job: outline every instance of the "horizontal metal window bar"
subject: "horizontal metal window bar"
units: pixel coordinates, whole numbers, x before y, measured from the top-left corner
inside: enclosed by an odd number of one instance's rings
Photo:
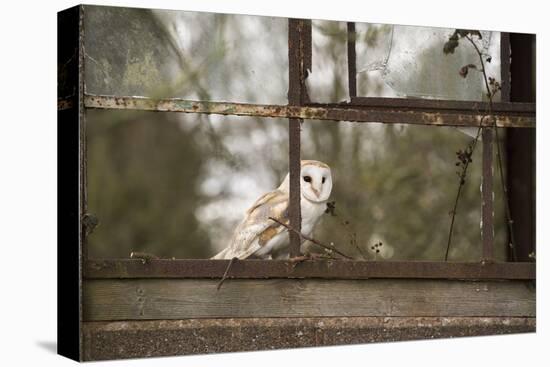
[[[305,106],[270,105],[220,102],[206,102],[181,99],[155,99],[143,97],[127,97],[92,95],[85,95],[84,101],[85,107],[101,109],[120,109],[173,112],[196,113],[247,116],[289,118],[341,121],[416,124],[440,126],[478,126],[485,115],[483,112],[474,112],[470,109],[447,111],[416,111],[410,108],[396,108],[389,106],[380,107],[358,106],[353,106],[349,104],[334,104],[330,105],[316,104],[309,104]],[[501,114],[495,113],[497,126],[502,127],[535,127],[535,112],[520,112],[516,113]],[[483,119],[483,126],[490,126],[488,119]],[[471,106],[475,106],[474,102]]]
[[[476,101],[450,100],[413,98],[397,98],[375,97],[352,97],[350,105],[354,106],[377,107],[405,108],[429,110],[452,110],[477,114],[488,111],[489,106],[488,102]],[[502,102],[493,102],[492,109],[493,113],[532,114],[536,114],[536,103]]]
[[[227,278],[311,278],[344,279],[393,278],[461,279],[535,279],[536,275],[535,263],[489,262],[472,263],[460,262],[398,261],[350,261],[344,260],[306,261],[299,263],[275,260],[242,260],[233,262]],[[84,269],[84,277],[89,279],[112,278],[221,278],[226,270],[229,260],[206,260],[168,259],[150,260],[144,263],[141,259],[95,259],[86,261]]]

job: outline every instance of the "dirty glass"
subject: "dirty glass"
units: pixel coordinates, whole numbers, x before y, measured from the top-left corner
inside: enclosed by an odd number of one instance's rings
[[[341,22],[318,20],[312,20],[312,69],[306,81],[310,98],[313,102],[340,102],[348,99],[347,44],[347,23]]]
[[[287,103],[288,67],[287,54],[287,20],[282,18],[175,11],[108,7],[85,6],[84,14],[85,74],[86,93],[94,94],[140,96],[164,98],[175,97],[188,99],[277,104]]]
[[[463,149],[471,141],[470,137],[453,128],[390,124],[360,124],[347,122],[331,123],[306,120],[303,125],[302,136],[302,157],[314,157],[330,165],[334,181],[331,201],[335,202],[335,215],[324,215],[313,236],[324,243],[332,244],[354,258],[370,260],[421,260],[444,261],[452,212],[459,182],[456,151]],[[481,257],[481,233],[480,229],[481,213],[481,145],[478,145],[473,156],[459,202],[448,261],[479,261]],[[495,175],[495,259],[506,261],[506,231],[504,217],[502,189]],[[310,251],[320,252],[319,248],[310,245]]]
[[[88,253],[91,258],[128,258],[132,251],[146,252],[164,258],[209,258],[226,246],[233,230],[242,219],[246,210],[262,194],[279,186],[288,169],[288,123],[284,120],[243,117],[126,111],[88,110],[87,115],[88,210],[98,218],[99,224],[88,238]]]
[[[472,69],[465,78],[460,75],[460,69],[466,65],[473,64],[480,68],[480,59],[473,46],[463,38],[454,53],[444,54],[443,47],[455,29],[410,26],[356,23],[356,46],[357,96],[372,97],[430,98],[440,99],[481,101],[485,99],[486,92],[481,72]],[[313,69],[308,81],[309,92],[315,102],[340,102],[349,99],[348,91],[347,40],[347,26],[345,22],[314,20],[312,23]],[[482,53],[488,76],[500,80],[500,33],[496,32],[480,31],[482,38],[474,36],[474,41]],[[495,100],[499,101],[501,95],[497,94]]]

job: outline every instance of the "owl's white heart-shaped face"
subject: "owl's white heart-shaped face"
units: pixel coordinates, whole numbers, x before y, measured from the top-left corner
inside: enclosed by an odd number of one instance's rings
[[[300,184],[302,197],[311,202],[318,203],[326,202],[329,198],[331,193],[333,182],[330,167],[326,164],[322,162],[313,160],[301,160],[301,169]],[[278,189],[287,194],[289,193],[289,175],[288,173]]]
[[[301,192],[303,197],[309,201],[318,203],[327,201],[330,196],[332,188],[332,177],[330,168],[324,163],[317,161],[302,161],[301,174]]]

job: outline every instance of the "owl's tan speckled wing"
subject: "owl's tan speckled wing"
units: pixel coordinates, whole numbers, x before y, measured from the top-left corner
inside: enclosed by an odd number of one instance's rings
[[[268,218],[272,217],[277,219],[284,223],[288,223],[288,194],[279,190],[275,190],[262,195],[247,211],[244,219],[235,230],[229,246],[212,258],[215,259],[230,259],[234,257],[241,259],[247,258],[253,254],[268,242],[272,238],[286,228]]]

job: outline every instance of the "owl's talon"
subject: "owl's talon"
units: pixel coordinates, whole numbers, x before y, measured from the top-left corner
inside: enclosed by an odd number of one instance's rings
[[[297,266],[300,263],[310,260],[315,260],[324,259],[324,258],[321,254],[311,253],[307,253],[309,254],[302,255],[288,259],[293,264],[293,268]]]
[[[292,269],[294,269],[298,264],[304,262],[302,261],[310,260],[310,257],[307,255],[299,255],[301,256],[292,257],[287,260],[292,264]]]
[[[301,256],[292,257],[288,259],[289,262],[294,263],[299,263],[304,261],[312,259],[311,258],[311,256],[307,255],[299,255]]]

